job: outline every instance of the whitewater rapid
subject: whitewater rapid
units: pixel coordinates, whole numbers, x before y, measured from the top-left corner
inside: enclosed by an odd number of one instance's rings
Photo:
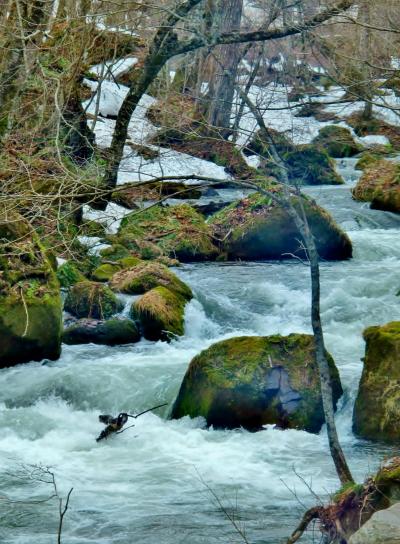
[[[285,541],[306,508],[317,501],[309,489],[324,500],[339,487],[323,432],[316,436],[301,431],[268,429],[264,432],[206,430],[203,419],[168,421],[167,415],[191,358],[213,342],[235,335],[309,332],[309,270],[299,262],[209,263],[183,266],[176,271],[192,287],[196,298],[186,308],[186,336],[169,344],[142,341],[132,346],[112,347],[89,345],[64,347],[60,361],[27,364],[0,371],[0,541],[9,544],[54,544],[58,521],[57,506],[54,501],[38,504],[10,503],[1,496],[17,501],[38,500],[52,493],[48,485],[29,480],[30,465],[50,466],[55,473],[61,496],[74,487],[63,533],[63,544],[187,544],[241,542],[240,538],[217,503],[213,492],[227,511],[235,513],[251,544],[277,544]],[[322,309],[327,348],[335,358],[345,391],[337,417],[339,433],[353,473],[360,480],[373,470],[384,456],[392,453],[390,448],[356,439],[351,432],[352,409],[362,368],[363,345],[362,332],[366,326],[400,319],[399,288],[400,218],[390,213],[369,210],[367,205],[352,201],[349,189],[357,177],[350,159],[339,165],[349,184],[342,187],[319,187],[306,190],[328,209],[348,233],[354,245],[354,258],[349,262],[321,263]],[[166,401],[170,405],[156,414],[149,413],[138,419],[134,427],[114,439],[98,444],[94,441],[101,428],[97,420],[99,413],[137,412]],[[311,532],[303,542],[312,542]]]

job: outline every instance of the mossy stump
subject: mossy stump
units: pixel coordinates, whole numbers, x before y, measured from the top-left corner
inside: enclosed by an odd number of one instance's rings
[[[301,334],[292,334],[286,337],[278,335],[266,337],[238,337],[218,342],[202,352],[191,361],[172,411],[172,418],[176,419],[185,416],[196,417],[201,416],[205,418],[208,424],[218,428],[234,428],[243,427],[252,431],[261,429],[263,425],[274,424],[281,428],[301,429],[315,433],[319,432],[324,422],[324,418],[318,370],[315,358],[315,344],[312,336]],[[333,385],[333,394],[335,405],[342,394],[342,389],[338,372],[331,356],[327,354]]]
[[[384,441],[394,443],[400,443],[400,322],[392,322],[382,326],[369,327],[364,332],[364,338],[366,342],[366,353],[364,361],[364,366],[353,414],[353,430],[359,436],[367,439]]]

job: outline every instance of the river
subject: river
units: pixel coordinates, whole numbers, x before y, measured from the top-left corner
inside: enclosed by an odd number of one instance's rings
[[[89,345],[64,347],[60,361],[27,364],[0,371],[0,542],[8,544],[55,544],[58,518],[55,500],[38,504],[18,503],[1,500],[3,494],[16,501],[39,500],[52,493],[50,486],[31,477],[32,465],[51,466],[62,497],[73,487],[63,533],[63,544],[208,544],[244,542],[225,514],[233,515],[251,544],[283,544],[307,507],[327,498],[338,486],[324,431],[319,436],[292,430],[282,431],[269,428],[262,432],[207,430],[202,419],[169,421],[167,415],[192,356],[220,339],[238,335],[309,332],[309,270],[298,261],[251,263],[215,263],[184,265],[176,272],[190,284],[197,298],[186,307],[186,336],[169,344],[142,341],[134,346],[108,347]],[[319,187],[306,190],[331,212],[353,240],[354,257],[350,262],[321,262],[322,311],[327,347],[336,360],[345,392],[337,416],[338,430],[352,470],[359,481],[369,474],[391,450],[385,446],[356,439],[351,432],[352,409],[362,368],[363,345],[362,332],[366,326],[400,319],[400,299],[394,295],[400,288],[399,260],[400,256],[399,216],[369,209],[367,205],[352,201],[349,188],[356,178],[351,158],[338,164],[348,183],[340,187]],[[96,444],[95,439],[102,427],[97,420],[99,413],[138,412],[163,401],[170,405],[158,414],[147,413],[136,421],[136,426],[113,439]],[[309,531],[302,542],[313,542],[313,534]]]

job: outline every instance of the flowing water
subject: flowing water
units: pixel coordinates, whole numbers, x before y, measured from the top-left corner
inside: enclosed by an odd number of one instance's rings
[[[138,412],[160,402],[172,403],[191,357],[212,343],[234,335],[309,332],[309,271],[301,262],[197,264],[183,266],[177,273],[192,286],[197,298],[186,307],[186,336],[170,344],[145,342],[123,347],[65,346],[60,361],[27,364],[0,371],[0,542],[11,544],[48,544],[56,542],[58,515],[55,501],[31,504],[1,500],[3,494],[16,501],[39,500],[52,493],[49,485],[37,481],[30,465],[52,466],[62,496],[70,487],[74,487],[63,533],[63,544],[124,544],[231,543],[243,541],[225,515],[233,515],[251,544],[281,544],[297,523],[305,508],[316,503],[316,495],[324,499],[338,487],[324,432],[317,436],[294,430],[281,431],[270,428],[258,433],[206,430],[202,418],[167,421],[168,408],[157,414],[148,413],[137,420],[134,428],[111,440],[97,444],[94,439],[102,428],[97,419],[99,413]],[[364,327],[400,318],[400,300],[395,295],[400,287],[399,261],[400,253],[399,232],[400,218],[390,213],[368,210],[368,206],[351,200],[349,187],[355,180],[354,163],[350,160],[338,164],[348,183],[345,187],[317,187],[306,191],[328,208],[349,234],[354,244],[354,257],[350,262],[321,263],[322,307],[327,346],[337,362],[345,392],[337,417],[341,440],[356,478],[361,479],[374,469],[383,457],[393,452],[388,448],[356,439],[351,432],[352,408],[362,367]],[[315,541],[310,531],[303,542]]]

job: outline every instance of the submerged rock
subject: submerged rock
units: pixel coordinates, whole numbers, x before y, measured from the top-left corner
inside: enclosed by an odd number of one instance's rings
[[[31,233],[28,224],[19,216],[8,216],[3,222],[0,217],[0,234],[4,250],[0,256],[0,368],[34,360],[39,361],[45,358],[53,360],[57,359],[61,352],[62,306],[59,284],[54,270],[46,252],[35,235]]]
[[[184,262],[210,260],[215,259],[218,252],[212,241],[211,232],[203,217],[190,206],[186,204],[168,207],[156,206],[148,209],[137,215],[131,215],[123,218],[119,231],[119,241],[130,249],[137,248],[144,242],[155,247],[160,253]],[[157,254],[149,258],[157,258]]]
[[[299,243],[300,235],[294,223],[283,209],[266,197],[257,193],[247,198],[237,201],[212,217],[210,223],[214,230],[214,236],[222,240],[221,250],[226,253],[229,259],[254,260],[288,258],[291,253],[305,259],[305,253]],[[352,254],[352,247],[350,239],[338,226],[328,212],[306,197],[302,197],[302,203],[314,237],[320,257],[329,260],[339,260],[351,258]],[[291,197],[298,203],[300,197]],[[270,189],[279,192],[279,187]]]
[[[349,129],[335,125],[329,125],[321,128],[316,138],[314,138],[313,143],[327,152],[330,157],[337,158],[342,158],[351,157],[359,153],[363,150],[362,146],[356,143]]]
[[[369,327],[364,332],[364,338],[366,342],[366,355],[364,361],[364,366],[353,414],[353,429],[356,434],[364,438],[398,443],[400,439],[400,344],[400,322],[392,322],[382,326]]]
[[[112,319],[106,320],[80,319],[65,329],[63,335],[63,342],[70,345],[92,343],[106,345],[119,345],[138,342],[140,339],[140,334],[136,325],[132,320],[126,319]]]
[[[180,295],[187,300],[190,300],[193,296],[190,288],[163,264],[155,262],[143,262],[134,267],[117,273],[113,277],[110,286],[113,290],[128,294],[142,294],[156,287],[161,286],[165,287],[174,292]]]
[[[400,502],[391,507],[375,513],[349,540],[349,544],[400,544]]]
[[[400,213],[400,165],[389,161],[382,160],[377,162],[372,163],[370,167],[366,169],[357,184],[352,190],[353,199],[360,201],[367,201],[371,202],[371,208]]]
[[[314,340],[312,336],[301,334],[292,334],[286,337],[278,335],[266,337],[238,337],[218,342],[202,352],[191,361],[172,411],[172,418],[204,416],[208,424],[220,428],[232,428],[243,427],[250,430],[257,430],[267,424],[275,424],[282,428],[302,429],[315,433],[319,432],[324,421],[318,369],[315,358]],[[342,393],[342,389],[338,372],[332,358],[328,353],[328,360],[331,372],[335,406]]]
[[[139,322],[143,335],[146,339],[154,341],[161,340],[168,341],[174,336],[182,336],[184,333],[184,311],[187,300],[182,296],[169,290],[167,287],[159,286],[147,292],[138,300],[133,303],[131,310],[131,317]]]
[[[69,292],[65,301],[64,309],[73,315],[82,318],[107,319],[117,312],[122,310],[123,305],[109,288],[103,284],[96,282],[86,281],[75,284]]]

